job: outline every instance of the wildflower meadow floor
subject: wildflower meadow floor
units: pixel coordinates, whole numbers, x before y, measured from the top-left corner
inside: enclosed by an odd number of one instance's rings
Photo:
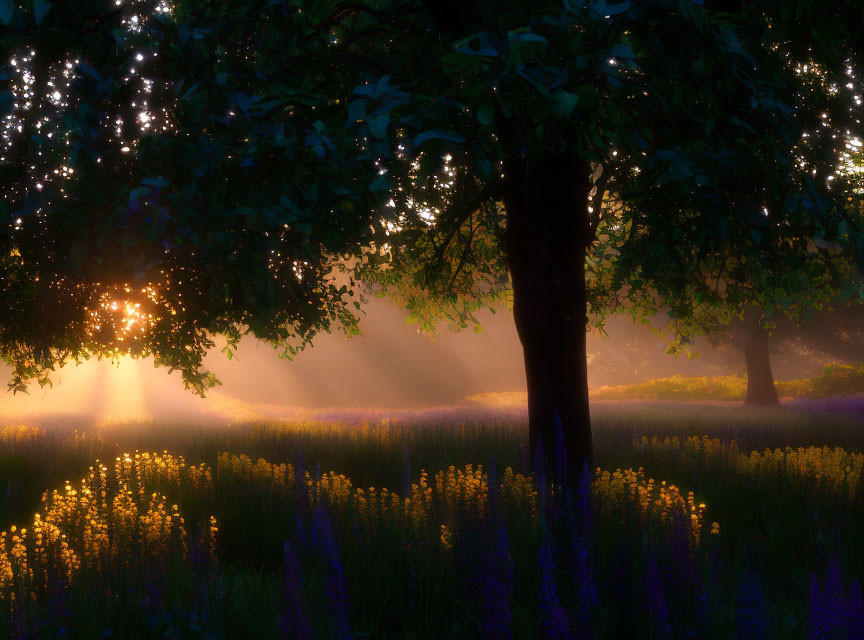
[[[864,472],[864,402],[798,402],[777,411],[749,411],[732,404],[597,403],[593,410],[597,468],[570,479],[566,491],[529,472],[523,410],[446,409],[415,413],[337,413],[279,421],[197,425],[142,422],[100,425],[73,418],[41,418],[0,428],[0,638],[326,638],[515,638],[780,638],[864,639]]]

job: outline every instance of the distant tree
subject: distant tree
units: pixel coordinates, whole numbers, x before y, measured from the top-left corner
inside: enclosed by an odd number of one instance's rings
[[[859,221],[821,181],[793,170],[803,117],[795,114],[795,83],[780,43],[802,16],[768,16],[748,3],[721,13],[684,0],[545,2],[435,0],[374,3],[260,0],[177,3],[176,15],[156,2],[14,3],[0,0],[1,44],[22,67],[0,60],[4,137],[2,214],[10,221],[3,242],[0,342],[20,384],[71,358],[120,353],[147,354],[183,372],[188,385],[200,390],[213,382],[199,366],[214,333],[234,344],[245,331],[282,346],[288,356],[333,322],[355,329],[351,295],[357,277],[381,281],[381,272],[410,273],[418,291],[452,301],[475,296],[469,306],[503,299],[500,265],[507,264],[516,326],[525,352],[531,449],[542,441],[551,458],[556,414],[560,420],[571,466],[591,456],[585,341],[586,312],[621,303],[646,314],[664,305],[685,321],[701,303],[781,306],[824,276],[823,262],[801,260],[814,236],[852,253],[861,248]],[[831,39],[854,28],[839,12],[804,1],[805,20],[816,10],[831,16],[808,42],[817,58]],[[719,280],[702,273],[749,285],[720,291]],[[822,140],[813,153],[837,153]]]
[[[763,319],[758,311],[752,310],[745,313],[743,318],[717,328],[710,333],[710,341],[717,346],[743,353],[747,376],[747,391],[744,404],[756,406],[779,406],[780,402],[774,383],[774,376],[770,355],[781,353],[793,353],[810,358],[827,357],[835,361],[856,364],[864,363],[864,307],[859,303],[846,303],[837,300],[833,305],[826,305],[823,310],[813,312],[808,319],[797,322],[784,315],[777,315],[770,328],[763,327]]]

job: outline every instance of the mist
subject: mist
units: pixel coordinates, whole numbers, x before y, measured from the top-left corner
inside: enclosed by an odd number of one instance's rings
[[[84,416],[97,420],[165,419],[174,421],[270,417],[299,412],[341,408],[376,409],[415,409],[462,404],[469,395],[526,391],[521,347],[510,312],[477,313],[486,331],[476,334],[471,328],[455,333],[445,330],[433,337],[418,334],[415,327],[405,323],[405,313],[387,299],[372,299],[360,324],[362,335],[348,339],[341,333],[319,335],[312,345],[293,360],[281,359],[275,349],[250,337],[242,339],[234,359],[228,359],[216,346],[204,361],[223,383],[202,399],[184,389],[179,373],[153,367],[152,359],[123,358],[119,363],[91,360],[78,366],[68,365],[52,376],[53,386],[42,388],[32,384],[29,394],[4,394],[0,399],[0,411],[8,417],[50,413]],[[632,383],[671,375],[710,376],[744,372],[740,349],[714,350],[705,339],[695,343],[696,358],[668,356],[666,343],[655,331],[624,316],[613,316],[606,324],[607,336],[595,331],[588,335],[589,383],[591,387]],[[787,353],[772,356],[778,380],[813,375],[825,364],[818,358]],[[9,379],[8,367],[1,372]]]

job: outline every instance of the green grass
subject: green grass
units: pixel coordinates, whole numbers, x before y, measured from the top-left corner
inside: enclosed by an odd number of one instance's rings
[[[812,575],[823,576],[830,556],[839,556],[846,576],[864,576],[864,521],[861,517],[863,489],[852,502],[814,480],[782,474],[743,473],[731,455],[686,459],[668,448],[634,448],[634,438],[707,435],[727,443],[736,439],[742,452],[789,446],[829,445],[864,451],[864,425],[847,416],[791,410],[749,410],[737,406],[657,404],[596,405],[592,416],[597,465],[605,469],[644,467],[646,475],[675,484],[707,504],[706,522],[720,522],[720,536],[706,536],[693,558],[701,576],[715,563],[719,567],[700,611],[694,595],[670,588],[667,595],[674,637],[737,637],[736,606],[744,570],[756,569],[762,579],[772,638],[805,638],[808,631],[808,592]],[[22,441],[7,440],[0,451],[0,530],[30,522],[44,492],[84,476],[96,459],[111,461],[123,451],[168,451],[215,469],[220,450],[294,464],[302,454],[306,469],[346,474],[355,486],[404,489],[407,459],[412,483],[417,482],[421,467],[430,471],[468,464],[488,466],[493,455],[499,472],[508,466],[525,472],[526,419],[522,411],[455,410],[391,415],[388,423],[348,415],[321,422],[248,423],[222,427],[140,422],[97,427],[78,424],[87,437],[75,436],[75,422],[45,423],[45,433]],[[144,609],[132,599],[107,598],[97,577],[72,585],[66,637],[100,637],[109,626],[114,637],[279,637],[278,617],[282,604],[282,542],[310,536],[309,525],[270,488],[216,477],[212,496],[186,491],[168,498],[178,503],[191,530],[213,513],[220,525],[220,562],[218,588],[208,596],[218,604],[202,608],[191,569],[180,562],[169,571],[176,606],[160,617]],[[482,635],[483,598],[471,587],[475,569],[472,558],[483,551],[467,523],[460,544],[468,545],[445,567],[432,547],[405,551],[413,539],[391,528],[357,543],[350,519],[334,521],[349,592],[351,629],[370,638],[462,638]],[[641,603],[647,563],[654,553],[662,569],[675,561],[662,534],[641,529],[630,513],[597,519],[593,540],[600,601],[594,624],[599,637],[661,637]],[[539,526],[524,513],[507,515],[515,582],[512,600],[513,638],[539,638],[537,550],[544,538]],[[304,600],[310,620],[320,637],[333,637],[328,606],[327,567],[319,553],[298,543],[303,552]],[[578,593],[562,555],[556,581],[562,604],[576,617]],[[550,511],[551,539],[566,543],[566,532]],[[57,627],[45,622],[42,637],[56,637]]]

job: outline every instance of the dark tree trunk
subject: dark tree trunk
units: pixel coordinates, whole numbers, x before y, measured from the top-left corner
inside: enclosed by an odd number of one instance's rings
[[[747,372],[747,389],[745,405],[756,406],[776,406],[780,405],[774,382],[770,361],[770,350],[769,333],[763,326],[758,326],[745,344],[745,357]]]
[[[570,478],[587,461],[592,465],[592,445],[588,396],[586,349],[586,301],[585,264],[588,229],[587,213],[590,170],[585,162],[570,155],[553,158],[534,167],[526,167],[524,160],[516,159],[506,162],[503,198],[507,221],[506,246],[508,265],[513,286],[515,324],[523,348],[528,393],[529,433],[533,465],[540,453],[556,473],[556,462],[560,460],[560,438],[562,434]],[[555,433],[555,415],[561,422],[561,435]]]

